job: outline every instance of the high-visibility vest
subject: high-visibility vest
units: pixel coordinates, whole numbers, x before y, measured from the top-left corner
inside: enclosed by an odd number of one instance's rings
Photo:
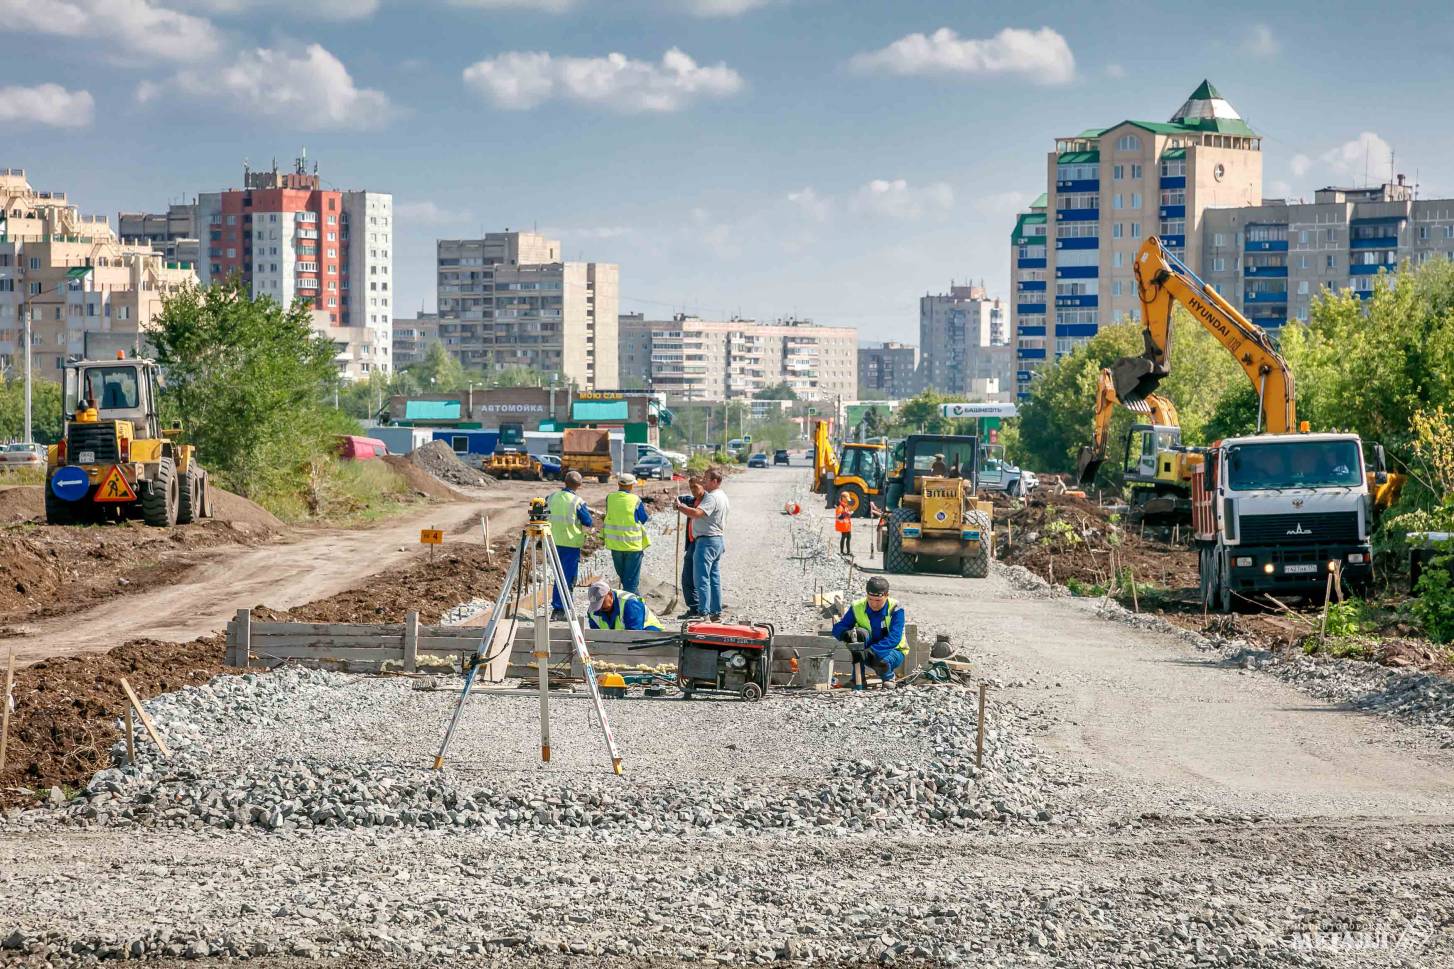
[[[650,542],[643,525],[636,521],[636,510],[641,504],[640,496],[619,490],[609,494],[606,499],[606,509],[603,527],[604,544],[608,550],[628,552],[642,551],[648,547]]]
[[[640,600],[645,611],[643,630],[664,631],[664,627],[659,619],[641,597],[622,590],[615,590],[614,595],[616,611],[614,619],[608,622],[595,612],[590,613],[589,618],[593,628],[622,630],[626,629],[624,618],[626,603],[635,600]]]
[[[547,502],[552,533],[555,544],[560,547],[580,548],[584,545],[585,531],[579,520],[578,511],[584,504],[584,500],[568,489],[561,489],[551,495]]]
[[[840,533],[851,533],[852,529],[852,516],[841,504],[837,509],[835,519],[835,530]]]
[[[854,602],[852,609],[856,626],[865,630],[867,634],[872,635],[872,626],[868,611],[867,597]],[[884,609],[882,626],[885,637],[889,636],[894,615],[901,607],[891,598],[887,598]],[[897,643],[887,643],[887,639],[872,645],[879,646],[887,645],[907,655],[909,648],[902,635]]]

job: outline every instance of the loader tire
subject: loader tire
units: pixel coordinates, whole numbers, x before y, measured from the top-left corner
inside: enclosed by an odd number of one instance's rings
[[[180,483],[178,504],[176,520],[178,524],[189,524],[204,517],[204,505],[206,481],[205,473],[194,462],[190,463]]]
[[[967,549],[961,560],[961,575],[970,578],[987,578],[989,573],[991,556],[990,551],[993,539],[992,524],[989,514],[979,511],[972,511],[967,517],[980,532],[981,540],[974,548]]]
[[[44,499],[46,520],[48,525],[64,526],[77,524],[80,520],[76,502],[69,502],[61,499],[52,493],[49,483],[45,487]]]
[[[143,521],[148,525],[155,527],[171,527],[177,523],[180,501],[180,483],[174,461],[171,457],[161,457],[156,475],[141,499]]]
[[[884,549],[884,565],[887,572],[893,574],[910,574],[915,571],[912,557],[903,550],[900,526],[903,522],[915,520],[914,509],[897,508],[892,511],[886,530]]]

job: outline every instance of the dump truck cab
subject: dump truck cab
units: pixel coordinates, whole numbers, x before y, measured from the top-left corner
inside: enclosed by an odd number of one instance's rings
[[[993,541],[991,503],[977,498],[980,446],[978,437],[955,435],[910,435],[896,449],[896,472],[886,487],[887,513],[884,559],[887,572],[949,571],[973,578],[987,577]]]
[[[210,516],[207,475],[195,459],[194,447],[177,443],[180,428],[162,429],[159,413],[159,369],[152,360],[119,356],[112,360],[79,360],[66,364],[63,384],[64,432],[61,441],[49,448],[45,497],[48,524],[75,524],[114,518],[140,518],[150,525],[168,526]]]

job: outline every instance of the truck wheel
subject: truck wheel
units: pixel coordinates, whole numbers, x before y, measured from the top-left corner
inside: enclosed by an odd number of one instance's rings
[[[1213,551],[1212,556],[1215,567],[1214,572],[1217,578],[1216,583],[1216,589],[1218,612],[1228,614],[1233,611],[1234,601],[1233,593],[1224,563],[1224,559]]]
[[[596,480],[600,483],[604,484],[609,482],[610,476],[608,475],[598,475]]]
[[[147,525],[157,527],[171,527],[177,523],[180,500],[180,484],[173,459],[169,457],[161,457],[156,475],[141,500],[143,519]]]
[[[910,556],[905,553],[902,547],[901,523],[914,520],[913,509],[895,509],[891,514],[886,531],[884,549],[884,560],[885,570],[892,574],[908,574],[914,571]]]
[[[177,524],[189,524],[203,517],[204,489],[204,474],[194,461],[190,463],[180,482],[176,520]]]

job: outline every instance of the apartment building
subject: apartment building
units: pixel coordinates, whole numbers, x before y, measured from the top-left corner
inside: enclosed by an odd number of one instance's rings
[[[122,243],[140,245],[150,244],[153,249],[162,253],[166,261],[182,261],[194,264],[200,262],[201,248],[196,222],[197,209],[194,203],[171,203],[165,213],[118,212],[117,235]]]
[[[890,341],[871,347],[860,347],[858,351],[858,399],[881,398],[895,400],[911,397],[918,393],[919,348],[914,345]]]
[[[858,379],[857,329],[844,327],[821,326],[807,320],[785,319],[767,325],[748,320],[709,321],[679,313],[670,320],[646,320],[641,313],[620,317],[621,385],[664,393],[672,400],[714,401],[747,398],[768,387],[785,384],[802,400],[855,399]]]
[[[439,342],[439,314],[420,311],[414,319],[397,318],[393,321],[392,334],[392,357],[394,368],[401,369],[422,360],[430,343]]]
[[[1019,299],[1038,290],[1020,289],[1022,283],[1043,281],[1019,277],[1011,319],[1018,349],[1021,324],[1035,334],[1043,325],[1045,348],[1060,356],[1095,333],[1100,326],[1139,312],[1132,271],[1133,254],[1144,237],[1156,233],[1189,265],[1201,264],[1204,214],[1207,209],[1249,206],[1261,201],[1262,179],[1261,139],[1209,81],[1203,81],[1166,123],[1129,120],[1059,138],[1047,158],[1045,208],[1047,235],[1044,267],[1020,266],[1016,241],[1016,273],[1044,268],[1045,300]],[[1018,351],[1017,374],[1033,371],[1035,358]],[[1018,216],[1013,239],[1027,240],[1025,217]]]
[[[1011,238],[1011,257],[1013,296],[1011,302],[1011,312],[1014,353],[1014,385],[1018,398],[1029,397],[1028,386],[1036,371],[1042,368],[1046,359],[1047,321],[1047,193],[1042,193],[1028,208],[1019,213]]]
[[[31,353],[33,373],[40,378],[60,380],[66,357],[127,350],[141,351],[143,331],[161,309],[163,296],[197,282],[191,263],[169,262],[150,246],[121,243],[105,215],[82,215],[64,193],[34,190],[22,169],[0,169],[0,371],[16,377],[23,371],[22,313],[29,312],[32,323]]]
[[[983,286],[952,285],[947,293],[924,295],[920,301],[920,351],[919,386],[948,394],[968,396],[983,391],[986,381],[996,381],[996,391],[1010,384],[1013,359],[1006,308],[999,298],[989,298]]]
[[[1403,262],[1417,265],[1437,257],[1454,260],[1454,199],[1418,200],[1401,174],[1394,181],[1367,188],[1325,188],[1315,192],[1313,201],[1265,200],[1259,205],[1207,210],[1203,221],[1200,275],[1255,323],[1273,331],[1289,320],[1307,321],[1312,298],[1322,290],[1348,288],[1365,298],[1371,295],[1379,271],[1395,272]]]
[[[560,242],[532,232],[514,232],[508,230],[478,239],[437,240],[437,285],[440,341],[469,369],[491,370],[517,364],[563,375],[564,380],[585,389],[618,388],[618,336],[619,268],[614,264],[563,261]]]
[[[239,274],[254,298],[268,296],[288,306],[298,299],[326,315],[330,331],[356,330],[339,362],[358,359],[357,373],[392,370],[393,277],[392,196],[386,193],[324,189],[316,167],[303,156],[296,160],[292,171],[243,169],[243,188],[198,194],[194,221],[199,233],[204,232],[205,257],[198,263],[198,275],[204,284]]]

